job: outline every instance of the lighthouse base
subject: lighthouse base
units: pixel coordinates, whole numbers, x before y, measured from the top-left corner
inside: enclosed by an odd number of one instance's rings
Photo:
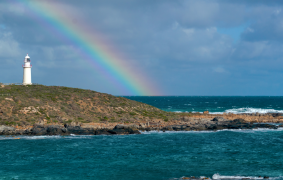
[[[23,78],[23,85],[31,85],[32,84],[31,79],[31,67],[24,67]]]

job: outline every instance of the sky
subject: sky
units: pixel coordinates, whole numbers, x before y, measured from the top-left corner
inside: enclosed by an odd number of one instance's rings
[[[133,91],[127,91],[115,87],[119,81],[114,84],[92,65],[85,61],[83,56],[74,51],[74,45],[61,39],[48,27],[36,20],[36,17],[30,15],[28,6],[20,5],[17,0],[0,0],[0,82],[7,83],[22,82],[23,71],[22,66],[26,52],[31,58],[32,66],[32,79],[33,83],[81,88],[117,95],[176,95],[231,96],[235,95],[244,96],[252,95],[277,96],[283,96],[283,10],[283,1],[267,0],[247,1],[241,0],[135,0],[109,0],[105,1],[97,0],[64,0],[56,1],[56,6],[79,27],[83,22],[94,35],[99,34],[100,38],[115,50],[116,54],[122,55],[125,68],[130,69],[139,77],[143,77],[148,82],[140,86],[149,90],[144,94],[139,94]],[[33,1],[26,1],[28,5],[34,3]],[[42,3],[53,2],[41,0]],[[155,91],[150,90],[154,85]]]

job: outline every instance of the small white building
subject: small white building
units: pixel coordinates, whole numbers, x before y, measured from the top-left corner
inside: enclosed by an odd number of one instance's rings
[[[27,55],[29,54],[27,54],[24,61],[23,70],[23,85],[30,85],[32,84],[31,77],[31,69],[32,65],[31,64],[30,57]]]

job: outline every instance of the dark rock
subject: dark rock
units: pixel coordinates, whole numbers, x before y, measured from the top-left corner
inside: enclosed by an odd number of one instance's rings
[[[215,124],[208,126],[207,129],[210,130],[217,130],[217,125],[213,125]]]
[[[59,126],[53,125],[52,126],[48,126],[46,129],[47,135],[62,135],[63,133],[61,129],[63,127]]]
[[[176,125],[172,126],[172,129],[176,131],[178,131],[182,130],[182,126],[180,125]]]
[[[31,131],[32,133],[31,129],[28,129],[24,130],[23,134],[26,135],[31,135]]]
[[[234,119],[232,122],[232,123],[241,124],[248,123],[243,119]]]
[[[126,130],[129,132],[127,133],[132,134],[141,134],[139,130],[138,129],[130,128]]]
[[[258,124],[258,127],[261,128],[275,129],[278,129],[278,126],[270,124]]]
[[[65,132],[66,134],[67,130],[66,128],[62,128],[61,130],[64,134]]]
[[[16,130],[14,135],[23,135],[24,134],[24,130]]]
[[[80,126],[67,126],[67,132],[68,134],[83,135],[94,135],[95,133],[94,129],[83,128]]]
[[[115,126],[114,129],[124,129],[129,127],[126,125],[119,124]]]
[[[215,117],[215,118],[210,121],[228,121],[222,117]]]
[[[170,126],[165,126],[167,127],[163,127],[162,130],[167,131],[173,131],[173,128]]]
[[[109,132],[111,134],[126,134],[126,131],[123,129],[112,129],[114,130],[110,130],[106,131]]]
[[[199,125],[195,127],[195,130],[200,131],[207,130],[207,127],[204,125]]]
[[[191,127],[187,127],[183,130],[186,131],[191,131],[193,129]]]
[[[30,129],[29,132],[26,133],[31,133],[28,135],[46,135],[47,133],[47,127],[43,126],[45,125],[40,124],[36,124],[33,126],[34,127]]]
[[[111,135],[111,133],[110,133],[106,130],[96,130],[95,133],[95,135]]]
[[[116,128],[116,126],[113,130],[109,130],[107,131],[111,134],[141,134],[137,128],[134,128],[135,126],[126,126],[128,127],[127,129],[125,125],[122,130],[122,128]],[[132,128],[130,127],[134,127]]]
[[[274,117],[283,116],[283,113],[266,113]]]
[[[46,129],[42,128],[38,129],[40,128],[35,128],[31,130],[31,135],[46,135],[47,133]]]

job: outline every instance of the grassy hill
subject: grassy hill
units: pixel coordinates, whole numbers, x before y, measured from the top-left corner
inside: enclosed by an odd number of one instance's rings
[[[32,85],[25,86],[21,85],[11,85],[5,86],[0,84],[0,124],[5,125],[16,125],[23,126],[32,125],[40,121],[44,121],[47,123],[62,123],[79,122],[83,123],[100,122],[136,122],[142,120],[158,119],[166,121],[177,118],[175,113],[166,112],[149,105],[124,98],[110,95],[89,90],[56,86]]]

